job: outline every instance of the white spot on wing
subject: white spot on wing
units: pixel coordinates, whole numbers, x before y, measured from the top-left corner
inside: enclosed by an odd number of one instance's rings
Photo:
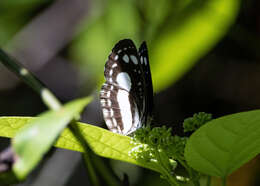
[[[140,61],[142,65],[143,63],[143,56],[141,56]]]
[[[102,107],[106,106],[106,100],[105,99],[101,99],[100,102]]]
[[[128,132],[130,133],[137,129],[141,127],[141,123],[138,112],[137,106],[135,104],[135,109],[134,124],[134,128],[130,131]]]
[[[105,120],[105,122],[108,128],[112,128],[113,125],[111,120],[110,119],[106,119],[108,120]]]
[[[123,60],[127,63],[129,63],[129,59],[128,55],[125,54],[123,57]]]
[[[117,122],[115,118],[113,116],[112,120],[114,125],[116,126],[117,124]]]
[[[110,97],[110,93],[111,94],[109,90],[107,93],[107,97]]]
[[[111,100],[107,100],[107,106],[110,107],[111,107],[112,103]]]
[[[123,72],[122,72],[118,74],[116,78],[116,80],[120,87],[121,87],[127,90],[128,91],[130,91],[131,87],[131,80],[128,74],[129,73]]]
[[[114,116],[114,112],[111,108],[110,110],[110,116],[113,117]]]
[[[104,96],[105,92],[104,90],[101,90],[100,93],[101,96]]]
[[[105,118],[109,116],[109,113],[108,109],[103,108],[103,110],[102,108],[104,118]]]
[[[148,58],[144,57],[144,64],[147,65],[147,59]]]
[[[112,76],[113,72],[113,70],[110,70],[109,75]]]
[[[117,63],[115,63],[112,65],[112,69],[113,68],[117,67]]]
[[[114,60],[118,60],[118,56],[119,57],[117,54],[114,58]]]
[[[122,119],[123,127],[123,134],[126,134],[132,127],[132,117],[131,106],[129,100],[129,93],[127,91],[119,89],[117,96],[117,99],[120,110],[121,115]]]
[[[132,55],[130,55],[130,57],[134,64],[138,64],[138,60],[137,60],[136,56]]]

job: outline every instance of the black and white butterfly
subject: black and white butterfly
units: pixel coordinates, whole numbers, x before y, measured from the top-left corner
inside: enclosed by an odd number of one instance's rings
[[[152,119],[153,99],[153,91],[151,75],[148,57],[147,47],[145,42],[142,43],[138,52],[132,40],[128,39],[125,39],[118,42],[114,47],[111,54],[109,55],[108,60],[105,65],[104,74],[106,81],[101,88],[100,99],[102,110],[105,122],[108,128],[113,132],[125,135],[130,134],[143,125],[151,124],[150,123]]]

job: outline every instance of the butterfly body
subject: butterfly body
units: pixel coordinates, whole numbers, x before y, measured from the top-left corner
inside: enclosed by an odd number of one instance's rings
[[[112,52],[109,56],[108,60],[105,65],[104,75],[106,80],[101,89],[100,96],[100,100],[104,119],[108,128],[113,132],[125,135],[131,134],[133,132],[144,124],[148,124],[151,119],[153,103],[153,92],[151,76],[149,64],[147,48],[145,42],[143,42],[138,52],[132,40],[125,39],[118,42],[112,50]]]

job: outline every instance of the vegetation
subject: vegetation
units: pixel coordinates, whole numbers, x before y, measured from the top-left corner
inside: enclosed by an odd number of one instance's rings
[[[131,137],[119,135],[102,128],[79,121],[81,112],[95,97],[93,92],[98,92],[100,85],[103,80],[103,67],[110,50],[115,42],[123,38],[131,38],[138,42],[147,39],[154,87],[156,94],[165,91],[187,73],[201,57],[205,56],[225,35],[234,23],[239,12],[240,0],[205,0],[199,1],[163,0],[156,4],[150,0],[139,1],[135,0],[129,1],[96,1],[89,7],[83,3],[73,8],[74,12],[81,11],[80,6],[85,6],[89,8],[89,15],[80,17],[81,22],[67,27],[74,30],[70,32],[56,33],[51,38],[62,37],[56,47],[53,42],[47,43],[49,51],[56,51],[55,55],[44,56],[44,52],[37,53],[41,59],[50,59],[58,54],[70,61],[74,61],[73,65],[77,69],[78,77],[84,80],[84,84],[78,94],[89,95],[83,98],[78,98],[63,105],[57,95],[48,88],[26,68],[20,63],[27,64],[16,55],[17,60],[10,56],[20,49],[35,48],[44,46],[30,46],[26,39],[29,35],[32,42],[38,39],[33,38],[35,29],[30,29],[35,25],[46,28],[46,23],[35,20],[30,15],[38,16],[39,20],[46,16],[53,16],[49,11],[62,5],[69,7],[73,5],[65,1],[55,2],[27,1],[12,1],[2,0],[0,4],[0,22],[2,31],[0,31],[0,47],[0,62],[13,72],[25,83],[36,92],[48,109],[35,117],[28,116],[24,117],[3,115],[0,119],[0,136],[11,138],[11,145],[0,153],[0,183],[5,184],[11,184],[24,181],[40,163],[53,146],[82,153],[90,181],[94,185],[102,185],[102,181],[107,185],[130,185],[126,175],[122,180],[110,172],[110,166],[105,166],[100,157],[122,161],[142,167],[158,173],[171,185],[192,185],[196,186],[213,185],[210,177],[218,177],[222,179],[222,186],[226,185],[228,176],[260,153],[260,111],[251,109],[250,111],[227,115],[213,119],[211,114],[200,112],[184,120],[182,127],[182,134],[178,134],[176,128],[163,126],[159,123],[154,124],[162,127],[146,126],[136,131]],[[35,11],[44,12],[43,15],[35,15]],[[12,22],[14,14],[20,18]],[[44,34],[41,28],[36,34]],[[67,22],[63,19],[64,23],[59,23],[65,27]],[[58,16],[62,9],[56,9]],[[16,33],[24,28],[24,33]],[[166,182],[160,180],[161,186]],[[59,53],[65,45],[65,50]],[[79,34],[72,37],[72,33]],[[38,59],[34,55],[31,59]]]

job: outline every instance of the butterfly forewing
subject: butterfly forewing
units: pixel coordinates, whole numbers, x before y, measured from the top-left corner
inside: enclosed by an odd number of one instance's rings
[[[145,83],[151,82],[151,77],[147,78],[145,74],[150,75],[149,63],[148,65],[149,73],[145,73],[147,66],[144,66],[141,62],[140,53],[148,62],[147,49],[145,44],[141,46],[138,53],[133,41],[126,39],[118,42],[113,49],[105,65],[105,69],[104,73],[106,81],[101,88],[100,99],[104,119],[109,129],[114,132],[127,135],[133,132],[142,125],[142,123],[148,121],[146,119],[150,112],[147,106],[147,101],[151,98],[149,95],[152,88]]]
[[[153,90],[151,74],[150,69],[148,54],[148,50],[145,42],[143,42],[140,47],[139,49],[140,63],[142,67],[144,73],[145,83],[144,91],[145,99],[145,123],[149,125],[152,119],[153,105]]]

